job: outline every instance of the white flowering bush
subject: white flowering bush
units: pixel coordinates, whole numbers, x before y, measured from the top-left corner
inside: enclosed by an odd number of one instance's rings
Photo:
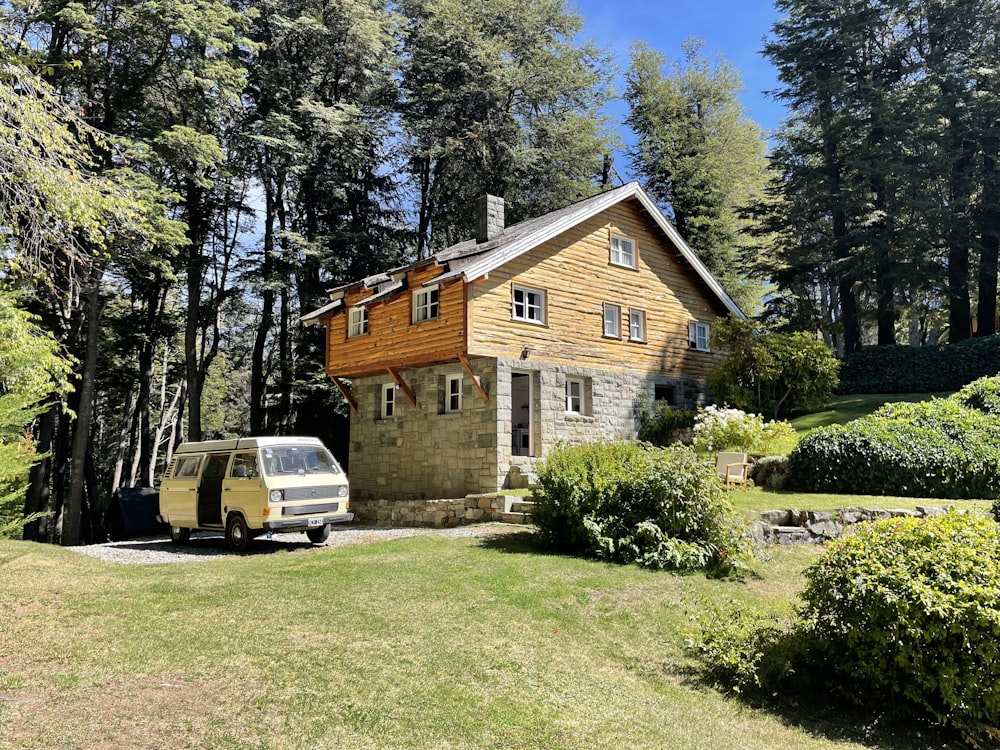
[[[699,409],[695,418],[694,431],[694,445],[697,450],[712,453],[729,450],[747,453],[788,436],[795,431],[787,421],[775,421],[765,422],[762,416],[745,412],[739,409],[710,405]]]

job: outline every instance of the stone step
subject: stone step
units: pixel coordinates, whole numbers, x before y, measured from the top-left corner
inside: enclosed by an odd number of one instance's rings
[[[531,523],[531,517],[530,513],[518,512],[508,512],[501,515],[501,522],[504,523],[524,525]]]
[[[530,514],[534,510],[535,504],[533,501],[521,501],[517,502],[513,502],[511,505],[510,511]]]

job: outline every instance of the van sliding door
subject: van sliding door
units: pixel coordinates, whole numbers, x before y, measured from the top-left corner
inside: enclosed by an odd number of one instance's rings
[[[198,494],[198,526],[222,525],[222,484],[225,477],[229,458],[229,453],[210,455],[202,473]]]

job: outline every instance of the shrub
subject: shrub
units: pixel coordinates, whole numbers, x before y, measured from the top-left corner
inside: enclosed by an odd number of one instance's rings
[[[751,465],[750,476],[756,486],[771,490],[784,490],[787,484],[789,475],[789,461],[787,456],[781,455],[772,455],[759,458]]]
[[[830,543],[825,554],[807,570],[802,615],[819,648],[827,654],[834,669],[866,694],[903,700],[933,715],[938,721],[962,727],[1000,727],[1000,527],[984,518],[950,514],[933,518],[887,519],[859,526],[855,533]]]
[[[677,441],[677,431],[693,428],[695,421],[696,411],[689,409],[673,409],[666,401],[655,401],[652,407],[644,408],[640,413],[638,419],[639,423],[638,436],[639,440],[659,446],[665,446]]]
[[[996,469],[1000,462],[1000,419],[969,408],[953,400],[940,399],[927,402],[887,404],[872,415],[846,424],[815,429],[801,439],[790,455],[790,476],[796,486],[818,492],[841,492],[849,494],[883,494],[919,497],[957,498],[995,497],[1000,489],[1000,481]]]
[[[840,380],[835,392],[843,394],[864,393],[919,393],[956,390],[978,378],[995,375],[1000,371],[1000,336],[971,338],[954,344],[944,344],[919,347],[893,346],[867,347],[842,358],[840,369]]]
[[[987,413],[1000,416],[1000,376],[994,376],[979,379],[965,386],[958,392],[948,397],[963,405]]]
[[[635,563],[652,568],[735,570],[744,566],[751,552],[749,536],[734,514],[713,467],[699,458],[689,447],[656,448],[642,443],[610,442],[558,448],[538,468],[539,487],[533,517],[543,543],[557,551],[623,563]]]
[[[694,429],[696,449],[711,453],[727,450],[734,450],[747,453],[783,439],[795,431],[787,422],[765,422],[761,416],[747,413],[739,409],[721,408],[711,405],[699,409],[695,418]]]
[[[838,381],[839,362],[829,348],[814,336],[803,332],[759,334],[751,321],[728,318],[716,323],[712,335],[713,346],[727,351],[726,357],[709,375],[709,389],[715,398],[745,410],[781,417],[800,411],[813,411],[827,402]]]

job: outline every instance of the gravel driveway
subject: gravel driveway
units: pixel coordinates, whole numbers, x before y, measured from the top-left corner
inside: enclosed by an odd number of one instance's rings
[[[449,529],[366,527],[360,526],[334,526],[327,541],[321,544],[311,544],[303,533],[275,533],[269,539],[263,536],[254,539],[247,554],[252,555],[339,547],[416,536],[466,537],[471,536],[493,536],[509,533],[524,532],[528,527],[506,524],[491,523],[461,526]],[[131,540],[65,548],[75,552],[122,564],[149,564],[203,561],[232,555],[221,533],[193,532],[189,544],[174,545],[167,536],[144,537]]]

